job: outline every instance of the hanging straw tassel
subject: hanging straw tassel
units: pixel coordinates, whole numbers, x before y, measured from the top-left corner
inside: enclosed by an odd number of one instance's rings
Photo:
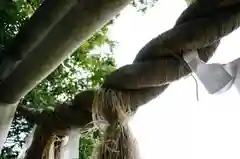
[[[131,132],[128,126],[128,120],[131,115],[131,111],[129,103],[129,99],[126,95],[124,98],[121,92],[116,92],[112,90],[106,89],[100,89],[96,94],[93,103],[93,118],[95,125],[99,127],[103,131],[103,135],[102,140],[99,146],[95,150],[93,154],[93,159],[137,159],[137,144],[133,137]]]

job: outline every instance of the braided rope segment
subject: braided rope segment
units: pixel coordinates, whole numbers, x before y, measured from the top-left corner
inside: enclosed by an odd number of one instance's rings
[[[175,81],[187,75],[191,72],[187,67],[182,57],[184,53],[189,52],[193,50],[197,50],[202,60],[207,61],[213,54],[220,43],[220,39],[227,35],[239,27],[240,17],[240,3],[233,4],[225,6],[221,6],[213,4],[205,9],[205,6],[197,2],[189,6],[181,15],[178,19],[174,27],[153,39],[143,47],[137,55],[133,63],[134,64],[126,65],[113,72],[106,78],[102,88],[117,90],[130,97],[130,104],[133,110],[134,109],[141,105],[146,103],[153,99],[164,91],[170,83]],[[73,101],[73,106],[80,107],[80,109],[90,110],[94,94],[94,90],[80,93],[75,101]],[[86,101],[86,96],[92,101]]]
[[[174,27],[153,39],[143,47],[137,55],[132,64],[124,66],[113,72],[106,78],[102,87],[94,96],[94,101],[92,105],[93,120],[97,126],[102,126],[97,122],[100,120],[106,121],[107,125],[103,127],[104,134],[101,142],[95,154],[93,153],[96,159],[103,159],[107,158],[116,159],[135,159],[138,153],[138,147],[127,124],[129,114],[129,109],[136,110],[136,108],[148,102],[163,92],[168,87],[170,83],[175,81],[188,74],[191,72],[182,58],[183,54],[197,50],[199,55],[203,60],[207,61],[213,54],[220,42],[220,39],[234,30],[239,26],[240,10],[240,3],[223,7],[219,7],[212,5],[211,9],[205,9],[194,11],[201,6],[201,3],[194,3],[183,12],[177,21]]]

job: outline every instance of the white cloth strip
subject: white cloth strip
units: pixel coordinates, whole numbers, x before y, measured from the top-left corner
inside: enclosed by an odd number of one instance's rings
[[[207,64],[200,59],[196,50],[195,52],[190,52],[184,55],[184,59],[187,63],[191,69],[197,76],[200,81],[204,86],[209,93],[212,94],[220,93],[228,91],[228,90],[232,87],[233,83],[240,93],[240,59],[237,59],[227,64],[222,65],[222,64],[215,63],[211,64]]]

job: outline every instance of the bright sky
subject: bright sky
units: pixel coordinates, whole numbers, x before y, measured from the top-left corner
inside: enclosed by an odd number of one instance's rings
[[[239,103],[240,96],[234,88],[223,94],[217,95],[209,95],[199,82],[199,95],[200,101],[197,101],[196,96],[195,81],[190,77],[174,83],[161,95],[156,99],[145,105],[140,108],[131,123],[135,135],[139,143],[142,159],[209,159],[224,159],[228,158],[235,159],[240,159],[240,106],[236,103]],[[159,0],[160,2],[153,8],[148,11],[145,15],[138,13],[130,6],[125,9],[111,30],[110,36],[119,42],[118,47],[115,52],[118,66],[120,66],[131,63],[138,51],[152,38],[171,28],[180,14],[187,6],[183,0]],[[240,47],[238,41],[240,34],[239,29],[227,37],[223,39],[221,44],[211,62],[218,62],[225,63],[233,60],[239,57]]]

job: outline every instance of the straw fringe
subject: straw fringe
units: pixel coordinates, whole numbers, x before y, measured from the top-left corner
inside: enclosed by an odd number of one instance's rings
[[[92,111],[94,124],[103,132],[102,142],[96,148],[92,155],[92,159],[136,159],[137,148],[137,144],[133,137],[131,132],[128,126],[128,122],[129,118],[132,114],[129,103],[130,103],[129,97],[121,92],[117,92],[113,90],[107,89],[100,89],[96,94],[93,103]]]

